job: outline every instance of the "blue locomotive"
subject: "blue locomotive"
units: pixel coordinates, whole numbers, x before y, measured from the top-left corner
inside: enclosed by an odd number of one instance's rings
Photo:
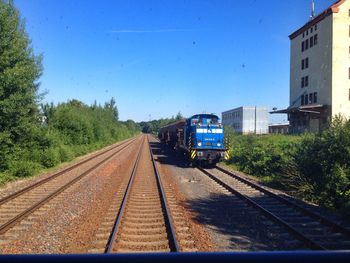
[[[218,162],[229,158],[226,146],[227,144],[224,137],[224,130],[223,126],[219,121],[218,116],[211,114],[196,114],[189,118],[181,120],[175,123],[160,128],[158,135],[159,139],[177,149],[185,152],[191,162],[202,164],[210,164],[214,165]]]

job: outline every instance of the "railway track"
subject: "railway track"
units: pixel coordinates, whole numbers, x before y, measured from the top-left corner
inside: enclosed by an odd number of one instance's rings
[[[179,246],[177,242],[176,235],[168,206],[167,201],[159,175],[148,140],[144,139],[139,151],[126,187],[123,190],[123,197],[119,204],[118,212],[107,240],[104,253],[137,252],[174,252],[179,251]],[[112,211],[116,211],[117,204],[114,204],[114,209],[106,216],[111,216]],[[107,226],[110,222],[106,222]]]
[[[111,147],[67,168],[55,173],[48,177],[20,190],[0,199],[0,237],[17,224],[29,216],[52,199],[82,179],[96,169],[114,157],[123,150],[132,144],[137,139],[130,139],[115,146]],[[90,164],[87,169],[79,171],[82,167],[83,164]]]
[[[199,167],[198,169],[218,184],[233,194],[237,196],[259,211],[265,216],[283,228],[300,241],[304,243],[307,248],[315,250],[337,250],[350,249],[350,231],[336,222],[322,216],[286,198],[273,192],[268,189],[246,179],[223,168],[219,167],[212,169],[204,169]]]

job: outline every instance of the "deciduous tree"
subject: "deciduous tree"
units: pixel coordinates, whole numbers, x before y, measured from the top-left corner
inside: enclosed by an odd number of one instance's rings
[[[41,56],[36,56],[33,51],[30,40],[25,31],[24,23],[20,16],[18,11],[14,6],[13,1],[8,1],[0,0],[0,168],[6,166],[7,159],[13,148],[14,144],[18,145],[27,141],[33,134],[39,120],[37,100],[38,100],[38,90],[39,84],[38,80],[42,72],[41,60]]]

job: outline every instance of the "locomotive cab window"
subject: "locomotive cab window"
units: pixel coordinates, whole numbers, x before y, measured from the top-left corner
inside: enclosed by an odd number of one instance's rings
[[[200,119],[192,119],[191,122],[192,125],[195,125],[200,123]]]

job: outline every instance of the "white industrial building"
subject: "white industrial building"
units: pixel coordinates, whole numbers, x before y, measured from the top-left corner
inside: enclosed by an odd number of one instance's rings
[[[299,133],[307,131],[318,132],[328,126],[331,119],[337,115],[342,115],[348,119],[350,116],[350,0],[339,0],[327,9],[315,17],[312,9],[311,19],[304,25],[289,36],[291,43],[290,74],[290,106],[286,109],[273,112],[271,113],[287,113],[290,124],[290,133]]]
[[[250,107],[245,106],[237,108],[223,112],[222,113],[222,122],[224,125],[228,125],[232,126],[235,132],[242,134],[268,134],[268,109],[264,107]]]

